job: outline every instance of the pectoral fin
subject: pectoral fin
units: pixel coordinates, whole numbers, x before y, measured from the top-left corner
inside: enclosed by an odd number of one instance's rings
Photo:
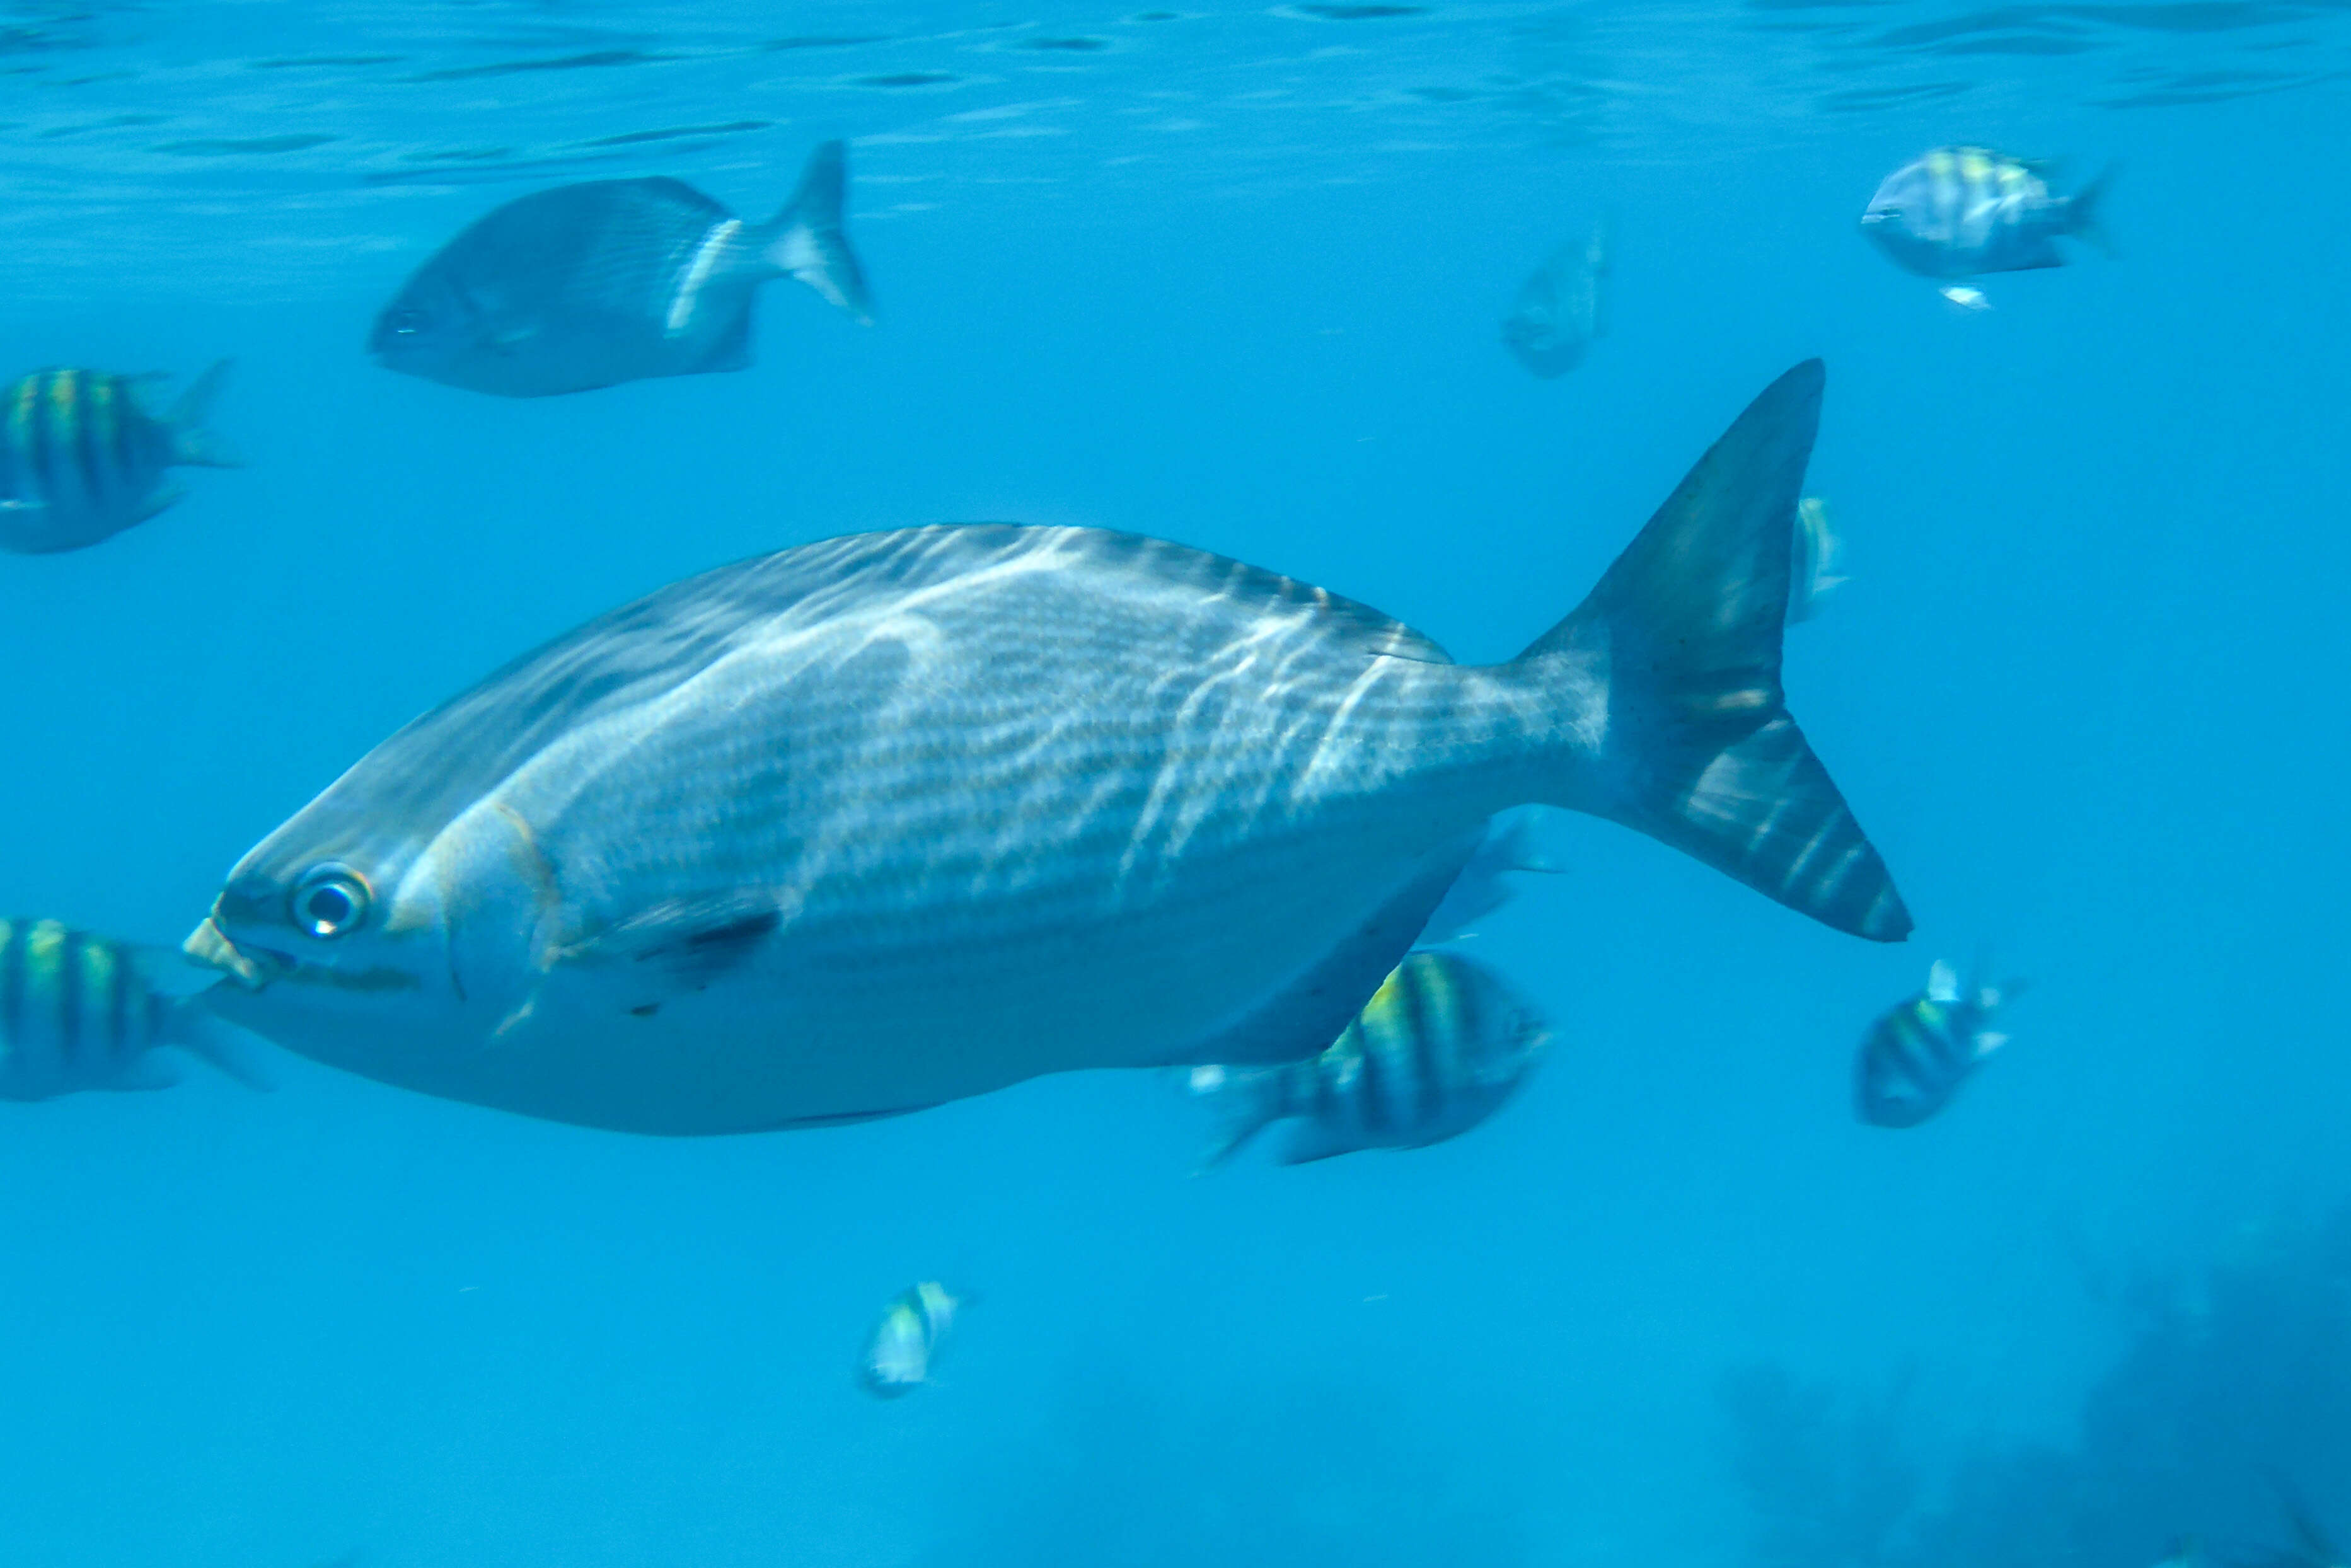
[[[562,964],[640,966],[656,972],[674,988],[700,990],[743,962],[780,925],[780,915],[770,894],[751,891],[729,891],[663,901],[622,918],[594,936],[562,949],[556,961]]]

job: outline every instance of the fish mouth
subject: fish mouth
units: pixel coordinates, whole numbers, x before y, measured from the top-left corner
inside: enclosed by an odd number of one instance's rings
[[[259,991],[298,967],[293,956],[259,946],[240,947],[227,937],[214,915],[208,915],[183,943],[182,950],[193,961],[220,970],[248,990]]]

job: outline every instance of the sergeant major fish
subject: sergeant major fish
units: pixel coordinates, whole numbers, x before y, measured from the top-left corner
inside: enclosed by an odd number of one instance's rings
[[[1979,984],[1964,994],[1949,964],[1935,962],[1925,990],[1881,1016],[1865,1037],[1856,1062],[1856,1104],[1862,1121],[1892,1129],[1918,1125],[1940,1111],[1981,1061],[2007,1041],[2008,1036],[1993,1028],[2003,1003],[2022,989],[2022,981],[2011,981],[2004,988]]]
[[[753,308],[758,287],[773,277],[794,276],[862,323],[872,319],[866,286],[842,228],[843,144],[830,141],[813,152],[794,198],[768,224],[750,225],[689,185],[664,177],[581,183],[518,197],[475,221],[422,266],[378,318],[368,347],[385,368],[470,390],[517,398],[587,391],[636,379],[747,369],[752,362]]]
[[[383,743],[240,861],[187,948],[242,980],[210,993],[215,1010],[316,1060],[428,1092],[583,1124],[681,1134],[749,1131],[897,1113],[1064,1069],[1274,1062],[1312,1056],[1333,1040],[1412,944],[1497,812],[1528,802],[1572,807],[1635,827],[1843,931],[1897,941],[1910,923],[1885,868],[1785,708],[1779,674],[1792,514],[1817,423],[1823,371],[1809,361],[1767,389],[1693,469],[1577,611],[1508,664],[1459,667],[1426,636],[1329,591],[1176,544],[1083,528],[969,524],[841,538],[717,569],[608,614],[522,659]]]
[[[147,413],[137,393],[140,384],[158,378],[67,368],[37,370],[0,391],[0,548],[28,554],[63,552],[90,546],[158,515],[184,497],[184,490],[163,483],[164,471],[172,466],[235,466],[237,461],[201,424],[229,369],[225,360],[207,370],[161,415]]]
[[[1603,292],[1610,263],[1605,225],[1596,225],[1587,242],[1562,246],[1526,279],[1501,327],[1502,342],[1530,372],[1541,379],[1555,379],[1575,367],[1606,327]]]
[[[145,1090],[169,1087],[178,1076],[158,1050],[175,1046],[204,1059],[252,1087],[266,1087],[226,1038],[230,1031],[218,1019],[192,1007],[185,993],[219,981],[216,972],[191,967],[178,953],[140,948],[43,919],[0,918],[0,1100],[36,1101],[84,1090]]]
[[[859,1382],[867,1391],[881,1398],[897,1398],[931,1381],[931,1368],[963,1302],[936,1281],[922,1281],[903,1292],[887,1305],[874,1327],[859,1366]]]
[[[2074,196],[2055,196],[2034,164],[1978,146],[1936,148],[1885,178],[1861,218],[1862,230],[1898,264],[1913,273],[1938,278],[1961,278],[1985,273],[2053,267],[2065,264],[2055,241],[2073,235],[2105,244],[2095,212],[2115,174],[2112,168]]]
[[[1191,1087],[1220,1108],[1226,1126],[1207,1162],[1225,1160],[1267,1124],[1296,1119],[1280,1163],[1294,1165],[1370,1148],[1416,1148],[1455,1137],[1489,1118],[1531,1073],[1550,1037],[1543,1019],[1492,970],[1450,951],[1409,953],[1332,1045],[1308,1061],[1258,1068],[1202,1067],[1192,1070]]]

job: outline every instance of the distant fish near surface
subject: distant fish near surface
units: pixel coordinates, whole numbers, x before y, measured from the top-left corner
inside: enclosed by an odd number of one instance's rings
[[[1490,821],[1478,847],[1424,926],[1416,946],[1431,946],[1473,935],[1475,923],[1510,902],[1518,891],[1509,879],[1515,873],[1555,873],[1562,869],[1541,843],[1542,807],[1520,807]]]
[[[1575,610],[1510,662],[1462,666],[1410,627],[1328,591],[1175,543],[1092,528],[970,523],[838,538],[716,569],[618,609],[512,664],[383,742],[233,867],[186,950],[237,978],[206,996],[219,1014],[315,1060],[424,1092],[583,1124],[674,1134],[738,1133],[902,1113],[1052,1071],[1302,1061],[1331,1044],[1415,942],[1498,814],[1525,803],[1571,808],[1633,827],[1840,931],[1899,941],[1911,925],[1887,871],[1787,710],[1781,675],[1792,527],[1824,383],[1817,361],[1784,373],[1730,425]]]
[[[141,384],[162,378],[59,367],[34,371],[0,390],[0,548],[28,555],[85,549],[153,517],[183,498],[184,491],[163,482],[166,469],[175,466],[237,466],[237,461],[201,425],[229,370],[225,360],[206,370],[162,415],[148,413],[138,395]]]
[[[1980,289],[1962,285],[1948,285],[1937,289],[1938,294],[1948,302],[1963,312],[1980,313],[1991,310],[1992,307],[1988,298]]]
[[[1950,965],[1938,960],[1932,967],[1926,990],[1883,1015],[1865,1036],[1857,1062],[1856,1100],[1859,1117],[1867,1124],[1905,1129],[1921,1124],[1940,1111],[1981,1061],[2007,1041],[2008,1036],[1994,1028],[2000,1009],[2023,989],[2023,981],[2011,981],[2001,988],[1980,984],[1964,994]]]
[[[1604,288],[1609,267],[1609,249],[1605,224],[1595,226],[1588,241],[1562,246],[1526,279],[1501,327],[1502,342],[1529,371],[1541,379],[1557,379],[1580,363],[1593,341],[1606,330]]]
[[[37,1101],[83,1090],[160,1090],[178,1081],[176,1071],[155,1051],[174,1046],[204,1058],[249,1086],[267,1087],[238,1053],[225,1025],[192,1004],[188,995],[219,979],[170,949],[140,948],[43,919],[0,918],[0,1100]]]
[[[932,1366],[958,1312],[968,1301],[953,1295],[935,1281],[917,1283],[892,1301],[884,1309],[872,1332],[859,1367],[860,1385],[879,1398],[897,1398],[931,1381]]]
[[[1818,497],[1805,497],[1798,503],[1793,546],[1793,561],[1787,619],[1790,625],[1812,619],[1818,612],[1822,600],[1850,579],[1839,572],[1843,554],[1842,542],[1833,528],[1825,502]]]
[[[511,397],[536,397],[590,390],[639,379],[747,369],[753,361],[754,302],[759,286],[776,277],[794,277],[862,323],[872,319],[866,285],[843,229],[844,155],[841,142],[830,141],[811,154],[795,196],[772,221],[750,225],[689,185],[664,176],[565,185],[513,200],[475,222],[422,266],[378,318],[368,347],[384,368],[465,389]]]
[[[1493,970],[1452,952],[1416,951],[1407,955],[1339,1038],[1321,1054],[1307,1061],[1263,1068],[1206,1066],[1193,1070],[1190,1087],[1221,1112],[1226,1127],[1207,1157],[1210,1165],[1228,1157],[1263,1127],[1281,1120],[1296,1121],[1280,1163],[1291,1166],[1371,1148],[1419,1148],[1457,1136],[1492,1116],[1531,1075],[1551,1037],[1541,1017]]]
[[[2062,236],[2080,236],[2105,246],[2096,211],[2116,173],[2112,168],[2071,197],[2053,194],[2038,165],[1978,146],[1936,148],[1884,179],[1859,221],[1864,232],[1900,267],[1928,277],[1962,278],[1987,273],[2053,267],[2065,264],[2055,242]]]

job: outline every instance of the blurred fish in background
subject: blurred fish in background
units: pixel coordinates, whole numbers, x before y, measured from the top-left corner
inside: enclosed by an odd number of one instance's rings
[[[859,1368],[859,1382],[869,1393],[884,1399],[899,1397],[931,1381],[934,1363],[960,1308],[969,1303],[969,1298],[957,1298],[936,1281],[922,1281],[904,1291],[885,1307],[873,1330]]]
[[[1891,1128],[1907,1128],[1921,1124],[1939,1112],[1981,1061],[2010,1038],[1993,1027],[2001,1008],[2024,989],[2024,981],[2013,980],[2000,988],[1979,983],[1964,994],[1952,967],[1939,960],[1934,964],[1925,990],[1886,1013],[1872,1027],[1862,1044],[1857,1069],[1857,1110],[1864,1123]]]
[[[1551,1038],[1545,1020],[1493,970],[1448,951],[1414,951],[1398,965],[1336,1041],[1315,1058],[1268,1067],[1200,1066],[1189,1075],[1192,1092],[1209,1100],[1224,1124],[1204,1164],[1214,1165],[1230,1156],[1263,1128],[1283,1119],[1299,1123],[1278,1160],[1292,1166],[1370,1148],[1417,1148],[1458,1136],[1492,1115],[1531,1075]]]
[[[1842,565],[1843,543],[1834,529],[1825,502],[1818,497],[1804,497],[1797,504],[1791,581],[1786,620],[1792,625],[1813,618],[1823,598],[1850,579],[1837,570]]]
[[[2281,1471],[2270,1472],[2271,1484],[2276,1491],[2294,1542],[2287,1547],[2268,1551],[2242,1568],[2346,1568],[2351,1562],[2323,1525],[2296,1484]]]
[[[536,397],[590,390],[638,379],[747,369],[753,363],[753,309],[759,285],[781,276],[796,277],[862,324],[872,313],[863,274],[842,229],[845,172],[843,143],[828,141],[810,155],[796,194],[769,223],[750,225],[692,186],[664,176],[565,185],[513,200],[475,221],[423,264],[379,315],[369,350],[386,369],[469,390],[512,397]]]
[[[1593,341],[1606,330],[1604,288],[1609,267],[1609,242],[1605,222],[1596,225],[1588,240],[1562,245],[1526,279],[1501,326],[1501,340],[1529,372],[1542,380],[1561,377],[1582,361]]]
[[[1860,220],[1863,231],[1900,267],[1928,277],[1961,278],[1985,273],[2056,267],[2066,262],[2054,242],[2061,236],[2076,236],[2109,249],[2096,213],[2116,173],[2112,167],[2074,196],[2056,196],[2044,178],[2045,166],[1980,147],[1950,146],[1934,149],[1888,175],[1878,187]],[[1962,305],[1980,303],[1954,296],[1945,296]]]
[[[34,1102],[83,1090],[154,1090],[175,1084],[178,1072],[156,1051],[173,1046],[203,1058],[251,1088],[269,1086],[242,1055],[234,1029],[188,1003],[190,998],[219,977],[192,966],[175,951],[137,947],[45,919],[0,918],[0,1099]]]
[[[164,378],[159,374],[122,375],[84,369],[48,368],[20,377],[0,393],[0,548],[25,554],[57,553],[89,547],[148,519],[183,499],[184,489],[163,484],[165,470],[174,466],[236,467],[238,461],[202,424],[230,369],[223,360],[201,374],[162,415],[148,413],[138,395],[141,385]]]
[[[1564,869],[1540,841],[1547,807],[1515,808],[1490,819],[1485,836],[1424,926],[1415,946],[1431,946],[1475,935],[1475,923],[1508,904],[1519,890],[1510,879],[1513,873],[1555,874]]]

